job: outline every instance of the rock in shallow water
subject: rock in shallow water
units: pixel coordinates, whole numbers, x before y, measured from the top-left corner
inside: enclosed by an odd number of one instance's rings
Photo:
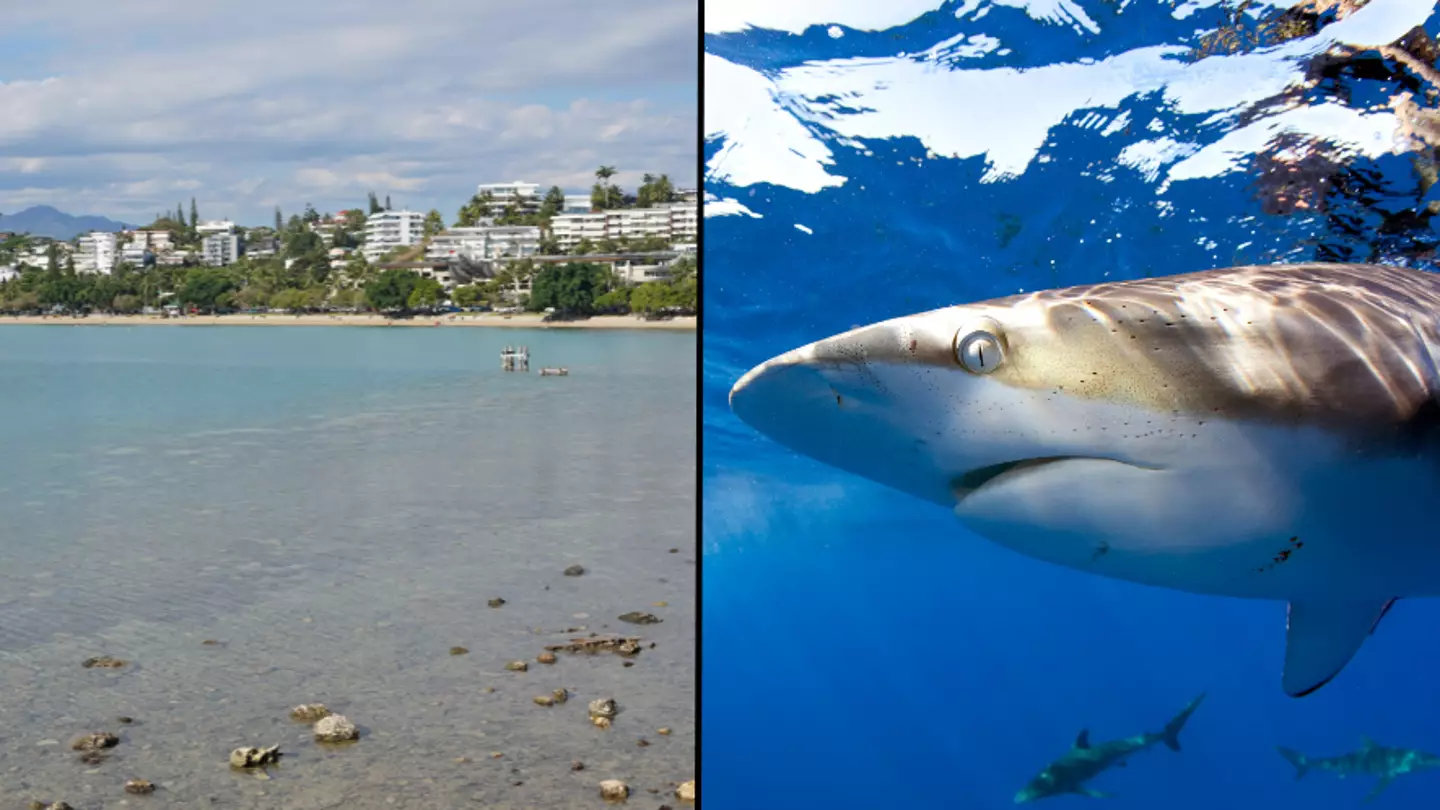
[[[313,730],[316,741],[324,742],[343,742],[358,739],[359,735],[358,729],[353,722],[341,715],[331,715],[321,719],[315,724]]]
[[[579,565],[573,565],[566,568],[564,571],[564,576],[576,577],[581,576],[586,573],[586,569]]]
[[[83,736],[72,742],[71,748],[76,751],[89,752],[112,748],[118,745],[119,738],[107,732],[100,732]]]
[[[603,780],[599,785],[602,798],[608,801],[623,801],[629,796],[629,787],[622,780]]]
[[[631,611],[618,617],[619,620],[634,624],[654,624],[664,621],[651,613],[638,611]]]
[[[277,762],[282,755],[277,744],[267,748],[245,747],[235,749],[231,752],[229,760],[232,767],[243,768],[250,768],[261,767]]]
[[[295,707],[290,710],[290,715],[291,719],[302,722],[313,723],[325,717],[329,716],[331,712],[325,705],[318,703],[304,704]]]
[[[126,782],[123,789],[128,793],[138,795],[147,795],[155,792],[155,785],[148,780],[140,779],[131,779]]]
[[[618,712],[618,705],[614,699],[610,698],[600,698],[590,702],[588,706],[589,714],[593,717],[613,718]]]
[[[676,789],[675,794],[678,799],[688,802],[695,802],[697,794],[697,786],[695,780],[690,780],[679,785]]]

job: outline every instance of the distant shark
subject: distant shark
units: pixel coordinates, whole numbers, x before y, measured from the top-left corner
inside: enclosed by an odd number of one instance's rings
[[[1309,264],[1244,267],[1038,292],[937,310],[865,326],[782,354],[745,373],[729,394],[733,412],[761,433],[815,459],[953,510],[975,532],[1022,554],[1099,575],[1202,594],[1281,600],[1289,602],[1283,689],[1297,698],[1324,686],[1347,664],[1397,598],[1440,595],[1440,541],[1432,530],[1440,495],[1440,275],[1386,265]]]
[[[1377,781],[1363,801],[1369,801],[1383,792],[1397,776],[1440,767],[1440,756],[1409,749],[1384,747],[1364,735],[1360,748],[1355,751],[1334,757],[1314,758],[1284,747],[1276,747],[1280,754],[1296,768],[1296,780],[1302,777],[1313,768],[1331,772],[1342,778],[1352,775],[1367,775],[1376,777]]]
[[[1065,794],[1077,794],[1095,798],[1108,798],[1108,795],[1086,787],[1086,782],[1112,767],[1125,765],[1129,756],[1161,742],[1173,751],[1181,751],[1178,734],[1205,696],[1201,694],[1165,726],[1161,732],[1140,734],[1096,745],[1089,742],[1088,729],[1080,732],[1071,749],[1063,756],[1049,765],[1014,796],[1015,803],[1024,803]]]

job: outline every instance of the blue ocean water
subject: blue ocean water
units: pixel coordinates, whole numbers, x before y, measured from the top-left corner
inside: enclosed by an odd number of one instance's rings
[[[1158,729],[1199,692],[1209,695],[1182,734],[1183,753],[1152,749],[1092,782],[1108,808],[1356,807],[1374,782],[1315,773],[1298,781],[1276,745],[1324,756],[1355,750],[1365,734],[1384,744],[1440,752],[1440,655],[1434,650],[1440,603],[1402,601],[1334,683],[1299,701],[1280,690],[1286,606],[1170,592],[1076,573],[1016,555],[966,531],[948,512],[807,460],[757,435],[728,411],[727,391],[745,370],[775,354],[858,325],[956,303],[1079,283],[1163,275],[1241,264],[1318,259],[1401,263],[1434,269],[1434,142],[1410,134],[1434,113],[1435,6],[1411,2],[1279,4],[970,0],[964,3],[732,5],[707,21],[702,640],[705,793],[711,808],[999,808],[1087,727],[1094,742]],[[1440,793],[1440,771],[1401,776],[1372,806],[1431,807]],[[1069,795],[1047,801],[1056,808],[1097,801]]]

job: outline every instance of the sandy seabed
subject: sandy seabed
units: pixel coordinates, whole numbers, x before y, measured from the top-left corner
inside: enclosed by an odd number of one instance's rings
[[[145,325],[172,326],[318,326],[425,327],[445,326],[514,328],[696,330],[698,319],[693,316],[651,321],[633,316],[598,316],[576,321],[544,322],[541,315],[528,313],[511,315],[481,314],[452,314],[396,320],[373,314],[300,315],[274,314],[240,314],[168,318],[156,316],[128,315],[93,315],[86,317],[58,316],[34,316],[0,317],[0,324],[119,326]]]

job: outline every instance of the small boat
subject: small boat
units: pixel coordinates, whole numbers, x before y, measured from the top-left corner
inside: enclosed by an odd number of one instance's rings
[[[547,367],[540,369],[539,374],[542,376],[568,376],[568,369],[563,367],[559,368]]]

